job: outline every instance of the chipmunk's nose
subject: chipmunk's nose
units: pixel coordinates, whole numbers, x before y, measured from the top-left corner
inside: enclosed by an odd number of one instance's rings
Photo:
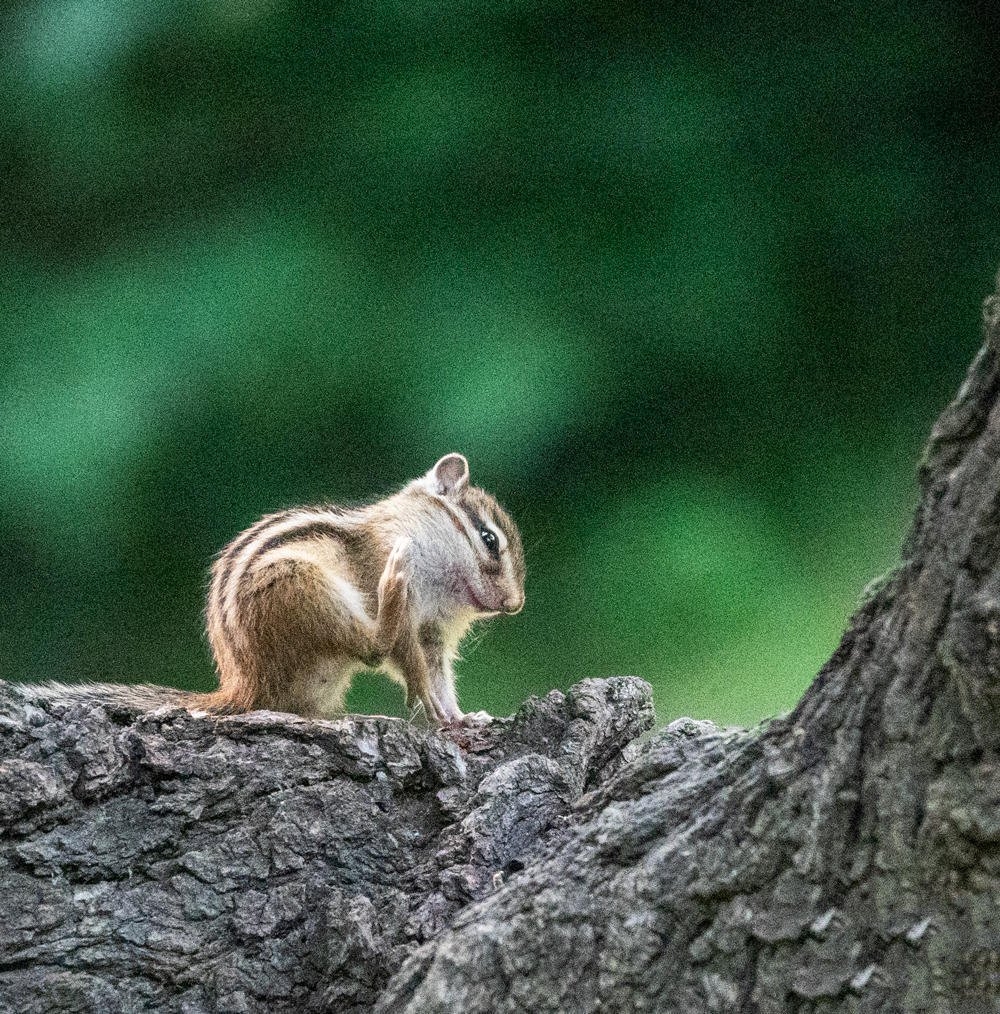
[[[525,599],[522,594],[517,596],[511,596],[505,599],[503,603],[503,609],[505,613],[512,615],[519,613],[523,608]]]

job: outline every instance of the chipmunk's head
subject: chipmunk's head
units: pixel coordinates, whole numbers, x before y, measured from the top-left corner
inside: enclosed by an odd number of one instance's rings
[[[436,564],[442,583],[442,588],[455,605],[479,615],[520,612],[524,604],[525,563],[519,531],[508,514],[490,494],[469,484],[469,467],[464,455],[453,453],[443,457],[422,477],[413,484],[420,492],[430,496],[440,514],[442,539],[448,547]]]

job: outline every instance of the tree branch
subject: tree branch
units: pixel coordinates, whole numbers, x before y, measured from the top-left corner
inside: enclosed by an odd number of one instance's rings
[[[222,719],[200,718],[170,707],[138,716],[113,704],[32,702],[0,683],[0,880],[3,902],[0,930],[0,1009],[106,1011],[367,1010],[408,952],[440,931],[459,908],[496,890],[508,873],[531,861],[545,839],[566,834],[566,815],[585,788],[597,786],[635,751],[632,741],[653,723],[649,687],[636,679],[582,681],[566,695],[554,692],[458,742],[396,719],[359,717],[324,723],[264,712]]]

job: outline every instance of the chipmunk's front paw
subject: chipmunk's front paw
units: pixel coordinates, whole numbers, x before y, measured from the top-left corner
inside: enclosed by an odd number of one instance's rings
[[[378,613],[372,655],[384,657],[389,654],[395,645],[405,622],[408,600],[408,554],[411,543],[410,538],[400,538],[394,545],[389,555],[378,584]]]
[[[384,598],[386,593],[405,588],[408,582],[408,558],[412,540],[407,537],[401,537],[394,544],[389,554],[379,582],[379,592],[380,598]]]

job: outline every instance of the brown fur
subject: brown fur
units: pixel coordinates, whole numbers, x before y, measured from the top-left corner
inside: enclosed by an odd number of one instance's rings
[[[468,484],[468,464],[461,455],[449,454],[398,493],[367,507],[349,510],[334,507],[304,508],[265,516],[231,541],[214,562],[206,607],[207,631],[219,677],[219,689],[202,694],[151,685],[75,684],[50,683],[21,686],[23,695],[39,700],[90,699],[140,711],[171,704],[223,714],[269,709],[324,717],[339,714],[353,674],[362,667],[380,668],[405,686],[408,706],[421,705],[434,725],[464,721],[456,697],[453,665],[461,638],[475,620],[502,612],[516,613],[524,606],[524,556],[517,527],[491,495]],[[481,537],[484,525],[497,540],[492,552]]]
[[[215,562],[206,611],[207,628],[219,675],[219,690],[199,697],[197,704],[207,710],[240,711],[263,708],[313,715],[337,714],[355,670],[378,666],[405,685],[410,706],[420,702],[434,723],[460,721],[451,666],[461,637],[485,605],[487,612],[518,611],[523,604],[524,561],[520,537],[511,518],[487,492],[467,485],[467,466],[461,456],[449,455],[426,475],[387,500],[353,511],[322,508],[283,512],[262,520],[232,541]],[[498,561],[477,541],[481,523],[503,533],[506,543]]]

